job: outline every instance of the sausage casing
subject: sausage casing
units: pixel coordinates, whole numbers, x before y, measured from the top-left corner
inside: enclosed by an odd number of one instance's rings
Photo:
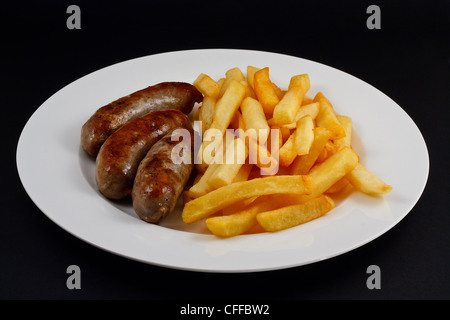
[[[181,141],[178,139],[173,140],[171,132],[154,144],[140,164],[135,178],[132,193],[133,208],[140,218],[145,221],[151,223],[157,223],[171,212],[175,207],[178,199],[182,193],[185,186],[188,181],[194,166],[193,161],[192,153],[193,140],[191,140],[192,134],[187,138],[183,137]],[[184,159],[183,161],[173,161],[173,157],[174,153]]]
[[[203,96],[195,87],[188,83],[180,82],[163,82],[156,85],[148,87],[121,98],[110,103],[97,110],[83,126],[81,132],[81,144],[83,149],[92,156],[96,156],[101,146],[112,133],[128,122],[151,112],[159,110],[177,109],[186,114],[190,113],[194,105],[202,101]]]
[[[150,148],[162,137],[176,128],[189,127],[190,123],[189,119],[185,114],[178,110],[165,110],[152,112],[142,117],[132,120],[111,135],[109,137],[102,146],[96,158],[96,165],[95,178],[100,192],[107,198],[116,200],[124,198],[130,195],[137,169],[141,160],[144,158]]]

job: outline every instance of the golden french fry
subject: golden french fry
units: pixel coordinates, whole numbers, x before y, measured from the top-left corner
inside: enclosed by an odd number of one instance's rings
[[[321,163],[326,160],[329,156],[328,151],[326,147],[325,146],[319,154],[316,160],[316,164]]]
[[[349,147],[344,147],[320,164],[310,170],[309,175],[313,181],[313,192],[306,198],[311,198],[316,197],[323,193],[339,180],[345,176],[355,168],[359,161],[358,155]]]
[[[206,183],[214,189],[216,189],[226,185],[231,184],[245,162],[248,155],[248,152],[244,140],[239,138],[235,138],[229,143],[227,143],[227,147],[225,155],[225,161],[216,168],[211,176],[208,179]]]
[[[220,130],[223,134],[228,127],[235,112],[239,107],[244,97],[245,93],[245,89],[243,85],[237,81],[233,80],[229,84],[228,88],[222,96],[217,102],[215,107],[215,111],[213,121],[210,127]]]
[[[196,87],[199,82],[206,76],[207,76],[206,74],[202,73],[201,72],[195,80],[194,79],[193,86]]]
[[[200,108],[199,109],[199,119],[202,123],[202,135],[211,125],[213,121],[215,111],[216,99],[210,96],[205,96],[202,103]]]
[[[205,96],[216,98],[218,97],[220,92],[220,85],[209,76],[205,74],[200,74],[198,78],[194,81],[193,85]]]
[[[252,129],[256,131],[256,135],[257,141],[261,144],[265,144],[269,135],[270,129],[261,104],[257,100],[250,97],[246,97],[242,102],[240,108],[245,125],[246,130]]]
[[[215,111],[213,120],[209,128],[205,132],[202,144],[200,148],[200,152],[206,152],[206,149],[209,144],[213,143],[212,150],[217,149],[220,139],[213,139],[219,132],[224,136],[225,131],[229,126],[236,111],[239,107],[245,95],[245,88],[241,83],[235,80],[231,80],[231,81],[222,97],[218,100],[215,106]]]
[[[250,197],[252,198],[245,199],[237,202],[230,206],[226,207],[221,210],[222,211],[222,215],[231,215],[239,212],[245,209],[257,199],[260,197]]]
[[[242,116],[242,115],[239,110],[236,110],[235,114],[233,115],[232,119],[228,128],[236,130],[240,128],[239,123],[240,125],[240,121],[243,121]]]
[[[297,155],[303,155],[308,154],[312,144],[314,140],[314,124],[313,120],[311,116],[307,115],[297,121],[297,128],[294,134],[294,148]]]
[[[249,82],[244,81],[240,81],[240,82],[245,88],[245,99],[246,97],[250,97],[256,99],[257,99],[256,95],[253,89],[248,83]]]
[[[221,90],[225,82],[226,78],[219,78],[221,79],[217,80],[218,86],[219,84],[219,86]],[[220,97],[220,92],[219,95]]]
[[[300,225],[320,217],[324,215],[334,208],[334,201],[329,197],[325,195],[320,196],[309,200],[303,203],[284,207],[270,211],[262,212],[257,214],[256,218],[259,224],[267,231],[274,232]]]
[[[276,158],[274,159],[279,159],[279,150],[283,143],[281,134],[281,130],[275,127],[270,129],[270,132],[269,137],[267,140],[267,150],[269,150],[272,157]]]
[[[333,141],[336,148],[338,150],[346,146],[349,147],[351,146],[352,125],[352,118],[342,115],[336,115],[337,118],[343,127],[345,132],[345,137],[338,139],[337,139]]]
[[[240,182],[248,180],[248,178],[253,167],[253,164],[246,163],[242,165],[237,174],[234,178],[233,180],[233,184],[235,182]]]
[[[223,96],[223,95],[228,88],[232,81],[236,81],[238,82],[245,81],[245,77],[239,68],[236,68],[238,67],[227,70],[225,74],[225,79],[220,89],[219,96],[219,97]]]
[[[336,146],[332,140],[328,140],[324,147],[324,148],[319,156],[317,160],[317,163],[320,163],[324,161],[339,150],[337,148]]]
[[[251,88],[254,89],[254,74],[261,69],[256,67],[250,66],[248,66],[247,69],[247,81]],[[271,84],[275,92],[279,99],[280,99],[283,97],[284,93],[275,83],[271,82]]]
[[[237,211],[229,215],[218,216],[209,218],[206,219],[206,224],[209,230],[215,235],[221,237],[232,237],[246,232],[254,226],[257,222],[256,215],[261,212],[272,210],[278,207],[278,204],[272,196],[263,196],[255,199],[251,198],[252,202],[245,207],[241,208]]]
[[[273,89],[272,83],[269,76],[269,67],[264,67],[266,68],[261,69],[254,73],[254,87],[255,93],[264,110],[265,116],[271,117],[273,113],[274,107],[278,104],[279,100],[274,88]]]
[[[286,92],[287,91],[284,91],[275,84],[276,83],[271,82],[273,88],[276,94],[280,101],[283,98]]]
[[[322,92],[318,92],[315,97],[314,97],[312,101],[315,102],[321,102],[328,105],[334,110],[334,108],[330,101],[328,100]]]
[[[265,146],[260,144],[254,139],[249,139],[248,147],[249,153],[249,163],[254,164],[261,169],[262,175],[271,175],[275,174],[278,170],[278,166],[279,164],[277,158],[271,154],[269,150]]]
[[[302,101],[302,106],[307,105],[313,103],[313,99],[306,97],[304,97]]]
[[[185,223],[192,223],[207,217],[220,210],[241,200],[257,196],[273,194],[295,194],[302,195],[312,193],[312,179],[307,175],[293,175],[291,176],[270,176],[262,178],[256,178],[251,180],[240,182],[236,182],[212,191],[202,196],[188,202],[184,207],[182,213],[182,218]]]
[[[292,77],[290,83],[288,91],[284,95],[283,97],[275,107],[273,111],[273,119],[274,123],[279,124],[287,124],[291,123],[295,121],[295,117],[301,105],[303,98],[310,87],[310,82],[309,77],[306,73],[302,75]]]
[[[291,174],[308,174],[308,173],[315,163],[323,149],[330,137],[329,131],[324,128],[318,127],[314,129],[314,139],[308,154],[297,157],[294,161],[291,166]]]
[[[388,185],[377,176],[361,164],[358,164],[351,172],[346,175],[346,179],[358,190],[366,194],[371,195],[379,195],[388,193],[392,190],[392,186]]]
[[[254,89],[254,74],[261,69],[253,66],[247,66],[247,81],[250,86]]]
[[[274,125],[281,126],[281,128],[291,129],[295,129],[296,127],[297,121],[301,118],[307,115],[311,116],[313,120],[317,117],[319,110],[319,104],[320,103],[317,102],[305,105],[304,105],[300,107],[295,117],[295,121],[291,123],[287,124],[278,125],[274,122],[273,118],[268,120],[269,127],[270,126]]]
[[[345,129],[338,120],[332,106],[329,102],[321,92],[320,92],[315,95],[314,102],[319,102],[320,106],[319,113],[315,120],[317,126],[326,128],[330,131],[332,140],[336,140],[345,137]]]
[[[324,192],[326,194],[333,194],[337,193],[341,191],[349,185],[349,184],[348,180],[344,177],[339,180]]]
[[[210,176],[212,176],[214,172],[219,166],[221,164],[215,163],[209,165],[203,175],[201,175],[197,182],[194,183],[192,187],[188,190],[188,194],[191,199],[193,199],[197,198],[206,194],[213,189],[207,182]]]
[[[279,150],[279,162],[280,166],[285,167],[287,167],[291,165],[297,156],[297,155],[294,144],[295,138],[295,134],[291,134],[289,138],[288,139]]]

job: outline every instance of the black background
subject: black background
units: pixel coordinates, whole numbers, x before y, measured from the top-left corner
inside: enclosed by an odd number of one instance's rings
[[[450,298],[450,221],[448,199],[448,109],[450,105],[450,1],[272,1],[143,1],[129,0],[122,2],[100,1],[42,1],[1,4],[1,107],[3,114],[0,244],[0,298],[4,300],[104,299],[181,300],[189,302],[211,299],[224,303],[242,299],[255,301],[305,299],[422,300]],[[397,225],[379,238],[362,247],[329,260],[290,269],[258,273],[230,274],[201,273],[167,269],[129,260],[100,250],[65,232],[48,219],[31,201],[18,178],[15,153],[20,132],[31,115],[47,98],[81,76],[118,62],[155,53],[196,48],[230,48],[251,49],[283,53],[323,63],[352,74],[379,89],[396,101],[413,119],[423,134],[429,150],[430,172],[427,187],[414,209]],[[81,290],[68,290],[66,286],[66,269],[71,263],[81,267]],[[67,8],[72,3],[81,7],[81,30],[69,30],[66,26]],[[366,27],[367,7],[376,3],[381,9],[381,30],[370,30]],[[381,290],[370,290],[366,287],[367,267],[373,264],[381,267]]]

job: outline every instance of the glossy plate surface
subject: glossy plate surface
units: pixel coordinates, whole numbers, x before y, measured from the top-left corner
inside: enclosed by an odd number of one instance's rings
[[[57,92],[41,105],[27,122],[20,137],[17,150],[17,165],[21,180],[29,196],[45,215],[66,231],[95,246],[121,256],[146,263],[178,269],[211,272],[246,272],[272,270],[304,265],[333,257],[361,246],[385,233],[407,215],[419,199],[428,179],[429,163],[427,148],[419,129],[403,109],[387,96],[372,86],[348,74],[322,64],[287,55],[256,51],[219,49],[206,49],[164,53],[130,60],[101,69],[77,80]],[[270,68],[270,78],[282,88],[287,88],[291,76],[308,72],[311,80],[311,88],[307,95],[312,97],[320,90],[331,101],[337,113],[353,118],[354,133],[352,142],[364,165],[393,187],[393,191],[385,196],[376,198],[355,192],[345,199],[336,201],[336,208],[325,216],[312,222],[280,232],[237,236],[229,239],[220,239],[208,233],[202,222],[187,226],[182,222],[178,210],[160,225],[150,225],[138,219],[128,201],[116,202],[108,201],[98,193],[94,178],[94,160],[81,151],[80,142],[81,125],[100,107],[118,98],[153,84],[165,81],[183,81],[192,83],[200,73],[205,73],[216,79],[223,77],[227,69],[238,66],[244,73],[248,65]]]

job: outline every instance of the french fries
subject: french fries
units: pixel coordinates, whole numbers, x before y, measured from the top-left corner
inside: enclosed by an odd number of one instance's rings
[[[298,120],[296,130],[294,134],[294,147],[297,155],[303,155],[308,154],[314,139],[314,132],[313,134],[314,126],[313,118],[309,115],[307,115]]]
[[[264,112],[267,116],[272,116],[275,106],[279,103],[279,99],[274,87],[273,86],[269,76],[269,68],[267,67],[262,69],[261,69],[254,73],[253,80],[255,93],[257,97],[263,108]]]
[[[333,196],[348,195],[347,190],[360,192],[372,196],[379,196],[390,192],[392,188],[362,164],[358,155],[352,148],[353,121],[351,117],[337,113],[330,100],[320,91],[312,99],[306,96],[311,86],[309,75],[300,73],[292,76],[287,89],[279,87],[269,76],[269,67],[247,66],[245,76],[238,67],[227,70],[224,77],[216,81],[202,72],[193,83],[204,96],[197,116],[202,128],[202,140],[196,160],[197,175],[190,189],[183,193],[184,205],[181,219],[188,224],[203,221],[211,233],[218,237],[227,238],[254,232],[276,232],[303,224],[327,214],[335,207]]]
[[[312,193],[312,180],[308,175],[303,176],[299,175],[293,176],[287,175],[285,176],[270,176],[262,178],[258,178],[246,181],[233,183],[218,189],[212,191],[200,197],[194,199],[186,203],[182,212],[182,218],[185,223],[192,223],[207,217],[220,210],[241,200],[250,198],[256,196],[275,194],[293,194],[302,195]]]
[[[306,73],[305,75],[301,75],[292,77],[290,83],[288,91],[284,95],[282,99],[278,102],[273,111],[273,121],[277,124],[288,124],[294,121],[297,113],[301,105],[303,98],[310,87],[310,82],[309,77]]]
[[[338,120],[332,106],[329,102],[321,92],[316,94],[316,95],[313,101],[318,102],[320,106],[319,109],[319,113],[315,119],[318,126],[323,127],[329,130],[331,134],[331,139],[336,140],[345,137],[345,129]]]
[[[371,195],[379,195],[388,193],[392,190],[392,186],[388,185],[378,177],[362,165],[362,164],[358,164],[353,170],[346,175],[346,179],[357,189],[362,192]]]
[[[250,97],[246,97],[242,102],[240,107],[246,130],[250,129],[255,130],[257,140],[260,144],[264,144],[266,142],[269,135],[270,129],[261,104],[255,99]]]
[[[313,198],[318,196],[323,193],[339,180],[345,176],[353,170],[359,162],[359,156],[349,147],[345,147],[334,154],[326,160],[312,169],[309,174],[313,181],[313,192],[307,197]]]
[[[220,90],[220,85],[207,75],[202,73],[198,77],[194,82],[193,84],[204,96],[208,96],[213,98],[217,98],[219,96]]]
[[[256,216],[259,213],[275,209],[280,205],[277,202],[272,200],[276,197],[262,196],[252,202],[245,208],[244,208],[239,211],[232,214],[207,218],[206,221],[207,228],[214,234],[220,237],[232,237],[243,233],[247,231],[257,223]]]
[[[321,196],[311,199],[300,204],[293,205],[270,211],[261,212],[256,215],[256,218],[258,222],[266,231],[273,232],[282,230],[296,226],[318,218],[322,216],[334,208],[334,201],[329,197],[325,195],[321,195]]]

